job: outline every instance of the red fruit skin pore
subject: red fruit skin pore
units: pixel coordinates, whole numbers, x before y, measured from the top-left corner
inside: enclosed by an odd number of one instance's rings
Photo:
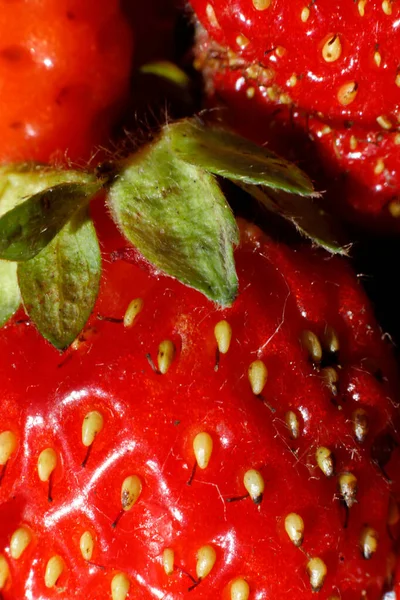
[[[11,572],[2,592],[4,600],[30,598],[109,598],[112,577],[125,572],[132,586],[128,597],[171,600],[231,600],[231,583],[237,576],[248,580],[251,598],[302,600],[338,596],[343,600],[355,600],[367,589],[369,600],[379,600],[388,584],[387,562],[398,526],[386,527],[389,497],[396,496],[400,453],[396,447],[384,467],[391,484],[370,456],[383,431],[396,439],[398,378],[390,347],[383,340],[364,292],[345,262],[307,248],[290,248],[264,237],[256,227],[241,223],[242,242],[236,254],[241,294],[230,309],[221,310],[197,293],[166,277],[145,272],[135,264],[111,258],[125,244],[101,213],[96,218],[102,243],[104,266],[101,292],[90,322],[75,346],[62,355],[42,339],[21,313],[0,331],[1,431],[10,430],[17,436],[17,448],[8,461],[0,488],[0,550]],[[303,330],[312,330],[322,341],[328,325],[334,328],[341,345],[337,359],[325,354],[324,361],[336,366],[339,378],[336,396],[324,381],[322,369],[313,363],[300,341]],[[249,499],[229,503],[225,500],[244,495],[243,475],[249,469],[258,469],[266,483],[262,502],[257,506]],[[81,466],[87,451],[80,438],[84,415],[93,410],[103,413],[104,427],[96,436],[85,467]],[[350,470],[358,479],[357,502],[349,509],[348,528],[344,527],[346,515],[338,490],[338,474]],[[209,432],[214,445],[208,467],[196,470],[188,486],[195,459],[192,444],[197,432]],[[57,452],[58,462],[52,477],[52,502],[48,502],[48,485],[37,478],[38,453],[49,446]],[[138,475],[143,490],[135,505],[112,526],[121,509],[121,484],[128,475]],[[192,582],[185,572],[196,578],[196,553],[203,545],[213,545],[217,561],[209,574],[189,593]],[[268,379],[260,399],[253,394],[247,376],[249,365],[258,358],[268,367]],[[320,557],[327,566],[327,577],[319,594],[312,593],[306,567],[309,557]],[[285,532],[284,519],[291,511],[301,515],[305,524],[303,549],[295,548]],[[227,319],[233,330],[231,345],[216,369],[215,324]],[[10,556],[10,536],[22,523],[32,531],[32,541],[18,561]],[[168,339],[176,346],[176,355],[165,376],[154,372],[148,357],[157,365],[158,345]],[[379,537],[378,550],[368,562],[360,553],[360,536],[365,524],[375,529]],[[327,446],[336,456],[335,476],[327,478],[316,464],[315,452],[318,446]],[[96,317],[122,318],[131,299],[142,297],[144,306],[131,328]],[[43,576],[48,559],[60,555],[65,565],[55,588],[45,589]],[[363,444],[355,441],[352,420],[355,409],[363,407],[369,418],[369,431]],[[83,531],[91,531],[95,544],[90,565],[80,554],[79,541]],[[175,550],[175,570],[170,576],[164,572],[161,557],[165,547]],[[300,430],[299,439],[292,439],[284,419],[288,410],[297,414]]]
[[[127,96],[132,58],[132,31],[122,14],[118,1],[42,0],[38,2],[3,2],[0,14],[0,162],[39,161],[88,161],[101,145],[105,145],[110,141],[112,128]]]

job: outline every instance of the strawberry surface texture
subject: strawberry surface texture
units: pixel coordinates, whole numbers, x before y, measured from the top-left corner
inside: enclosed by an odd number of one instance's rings
[[[77,340],[62,354],[43,339],[21,311],[0,330],[0,377],[2,388],[0,439],[0,587],[3,600],[66,598],[247,600],[277,599],[372,600],[392,599],[398,515],[396,480],[399,468],[397,395],[398,383],[391,348],[383,338],[362,288],[346,263],[309,247],[287,246],[264,236],[255,226],[240,221],[241,241],[235,255],[240,284],[238,297],[230,308],[221,309],[195,291],[138,263],[102,210],[96,209],[96,223],[102,245],[103,269],[100,293],[91,318]]]
[[[395,2],[385,1],[329,2],[325,0],[308,4],[297,1],[288,3],[280,0],[243,0],[232,2],[193,0],[192,5],[202,26],[198,34],[197,65],[204,73],[211,102],[226,108],[220,113],[240,131],[260,143],[275,148],[300,163],[327,192],[327,197],[332,207],[348,220],[377,229],[398,230],[400,177],[399,142],[400,75],[397,58],[400,41],[399,28],[400,8]]]
[[[1,1],[0,25],[0,162],[31,160],[43,161],[88,160],[101,144],[107,144],[111,137],[111,129],[120,111],[128,91],[132,56],[132,32],[123,15],[118,1],[37,0],[31,1]]]

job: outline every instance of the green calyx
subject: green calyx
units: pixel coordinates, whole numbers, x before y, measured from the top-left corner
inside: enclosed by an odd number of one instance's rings
[[[218,183],[218,177],[229,179],[268,209],[293,222],[297,229],[331,252],[345,254],[345,247],[334,231],[331,223],[316,202],[316,193],[309,178],[296,166],[268,151],[255,145],[227,129],[193,118],[166,125],[152,143],[118,163],[109,181],[78,171],[64,171],[37,165],[20,165],[0,168],[0,327],[10,318],[22,301],[26,311],[44,337],[58,348],[64,349],[77,337],[91,313],[97,297],[101,272],[101,258],[96,233],[88,212],[88,204],[103,186],[107,192],[107,203],[114,220],[124,236],[158,269],[196,289],[221,306],[231,305],[237,296],[238,284],[233,252],[238,240],[238,231],[232,211]]]

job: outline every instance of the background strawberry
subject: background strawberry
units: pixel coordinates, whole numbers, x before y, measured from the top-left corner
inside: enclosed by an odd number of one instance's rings
[[[2,468],[1,495],[0,578],[4,600],[26,597],[109,597],[114,581],[114,598],[201,598],[246,599],[260,596],[313,598],[312,584],[322,598],[352,600],[366,590],[370,600],[381,598],[383,590],[391,590],[391,550],[397,527],[395,486],[388,481],[398,470],[396,393],[397,381],[390,350],[381,337],[364,294],[346,265],[338,259],[325,260],[321,252],[286,246],[263,236],[254,226],[241,224],[241,245],[236,254],[241,293],[232,307],[223,310],[174,280],[147,272],[129,259],[130,252],[101,210],[95,218],[102,242],[104,266],[101,290],[92,318],[77,341],[63,356],[43,340],[21,312],[0,331],[0,346],[3,399],[0,437],[4,453],[4,432],[11,432],[15,443]],[[264,481],[265,489],[261,503],[236,499],[246,494],[243,475],[254,469],[260,473],[255,489]],[[193,470],[196,460],[192,442],[199,433],[207,433],[213,441],[208,464]],[[139,477],[141,488],[136,504],[121,513],[121,489],[126,477]],[[46,448],[55,451],[56,465],[40,469],[45,482],[38,477],[38,458]],[[210,571],[195,588],[197,556],[203,547],[203,573]],[[332,452],[337,462],[317,462],[316,451],[324,447]],[[22,534],[11,536],[23,526],[30,541],[18,559],[11,548],[24,546]],[[285,529],[285,519],[291,512],[301,516],[304,526],[291,516],[286,525],[294,541],[305,535],[300,548],[294,545]],[[352,473],[357,479],[357,492],[344,488],[343,473]],[[82,443],[82,426],[86,417],[85,442],[94,441],[89,448]],[[264,382],[262,366],[254,361],[263,361],[268,373]],[[386,523],[390,501],[392,506],[389,529]],[[199,443],[207,455],[211,443]],[[344,508],[343,492],[351,509]]]
[[[121,12],[119,1],[109,0],[102,2],[66,0],[32,2],[3,2],[0,17],[0,135],[1,139],[0,162],[31,160],[47,162],[51,160],[88,160],[96,151],[96,147],[109,141],[112,127],[120,112],[127,94],[131,69],[132,47],[132,32]]]
[[[326,198],[332,210],[351,222],[377,230],[398,230],[399,179],[398,150],[399,139],[397,121],[400,93],[397,83],[396,45],[398,41],[396,29],[398,7],[391,3],[362,2],[331,6],[327,1],[308,7],[277,2],[239,5],[231,3],[224,10],[221,3],[193,2],[194,7],[208,33],[198,30],[197,65],[204,72],[211,105],[219,104],[222,108],[220,116],[226,119],[244,134],[261,143],[280,150],[303,166],[327,193]],[[324,58],[324,40],[332,40],[332,45],[340,53],[336,61]],[[337,98],[340,91],[352,82],[357,84],[355,92],[347,96],[345,105]],[[239,28],[250,42],[241,48]],[[362,36],[356,34],[361,22],[364,32]],[[375,39],[385,37],[383,46]],[[222,25],[216,26],[219,17]]]

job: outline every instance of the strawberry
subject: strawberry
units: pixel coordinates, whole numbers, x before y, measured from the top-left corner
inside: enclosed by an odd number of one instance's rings
[[[0,162],[31,160],[44,161],[69,159],[74,161],[90,159],[97,145],[109,142],[111,128],[127,93],[131,68],[132,40],[131,30],[122,14],[117,0],[108,0],[100,2],[69,0],[48,0],[41,2],[3,2],[0,17],[0,135],[1,139]]]
[[[167,125],[149,144],[125,159],[98,169],[96,174],[22,166],[3,169],[0,226],[0,276],[6,295],[0,298],[0,373],[3,400],[0,415],[0,590],[4,600],[20,598],[137,598],[249,600],[257,598],[328,598],[380,600],[393,594],[396,541],[399,531],[397,367],[374,318],[370,304],[346,261],[297,241],[290,246],[264,235],[257,227],[241,220],[237,225],[213,174],[223,175],[273,211],[290,217],[310,235],[322,221],[293,217],[294,197],[312,213],[314,192],[310,180],[294,166],[226,130],[194,119]],[[342,250],[332,239],[314,235],[314,239],[339,254]],[[102,263],[95,230],[85,208],[93,197],[92,211],[101,246]],[[102,186],[107,191],[107,213],[100,196],[94,199]],[[109,214],[124,235],[123,239],[110,221]],[[18,308],[21,293],[25,312]]]
[[[398,230],[399,198],[399,151],[398,114],[400,97],[394,48],[399,38],[396,31],[398,6],[391,3],[340,3],[336,11],[325,1],[304,8],[307,18],[303,23],[301,6],[278,2],[264,3],[265,10],[258,10],[250,3],[241,6],[231,3],[222,11],[222,5],[194,1],[193,5],[208,33],[199,28],[197,48],[197,67],[203,70],[211,103],[229,107],[229,111],[222,110],[221,114],[244,135],[278,150],[299,163],[318,182],[321,189],[328,190],[327,201],[330,207],[346,219],[375,229]],[[336,47],[340,38],[340,56],[335,60],[325,60],[317,40],[336,30],[342,32],[329,47]],[[357,82],[356,94],[346,96],[351,102],[342,105],[338,99],[338,92],[350,81]],[[232,42],[238,35],[239,21],[241,26],[246,22],[246,38],[255,41],[242,48]],[[371,40],[375,36],[381,37],[381,32],[385,32],[385,59]],[[367,27],[363,36],[355,35],[361,21]],[[264,53],[269,42],[275,51]],[[376,60],[371,58],[370,46],[375,49]],[[303,51],[299,52],[300,39]],[[220,28],[215,25],[221,20]]]
[[[289,3],[277,0],[242,0],[227,3],[222,0],[192,0],[191,4],[203,25],[218,43],[230,49],[240,59],[249,64],[258,65],[268,71],[270,85],[276,87],[276,93],[291,97],[289,101],[310,113],[322,113],[328,122],[342,122],[346,119],[363,120],[366,127],[372,128],[377,125],[377,119],[383,116],[396,125],[400,101],[400,77],[397,58],[400,47],[400,38],[397,31],[400,8],[395,2],[388,1],[380,2],[361,0],[349,3],[345,0],[338,0],[333,7],[329,1],[311,2],[308,6],[299,0]]]
[[[235,255],[241,289],[233,307],[222,310],[196,292],[163,275],[146,272],[129,259],[129,251],[100,210],[95,221],[102,240],[104,263],[101,290],[93,314],[81,335],[63,357],[43,339],[21,312],[1,331],[0,346],[3,399],[0,437],[1,485],[0,583],[4,599],[35,598],[188,598],[245,600],[258,597],[309,599],[318,591],[321,598],[359,599],[365,590],[371,600],[391,589],[391,550],[397,529],[397,514],[391,481],[399,464],[394,401],[397,385],[390,349],[382,340],[368,302],[350,269],[339,259],[324,260],[322,253],[304,247],[290,248],[265,236],[252,225],[241,223],[241,243]]]

